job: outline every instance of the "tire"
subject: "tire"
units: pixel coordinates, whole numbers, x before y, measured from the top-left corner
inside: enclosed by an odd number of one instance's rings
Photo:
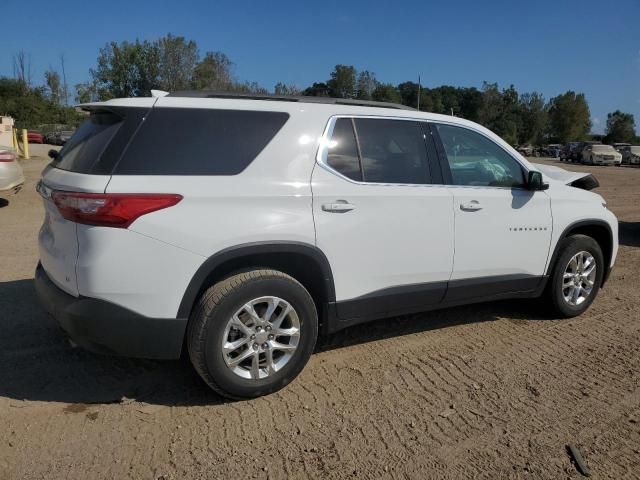
[[[565,318],[575,317],[587,310],[596,297],[602,283],[605,268],[604,259],[600,246],[593,238],[583,235],[574,235],[562,240],[559,246],[558,255],[547,289],[547,295],[554,313]],[[564,283],[564,275],[567,270],[569,262],[580,252],[587,252],[595,261],[595,273],[591,292],[578,304],[573,304],[565,298],[565,293],[569,292]]]
[[[197,372],[212,389],[221,395],[233,399],[252,398],[272,393],[286,386],[300,373],[314,350],[318,334],[318,320],[316,307],[312,298],[305,288],[293,278],[279,271],[260,269],[236,274],[208,288],[199,299],[190,318],[187,333],[187,345],[190,358]],[[222,342],[240,342],[247,340],[238,349],[225,354]],[[269,332],[295,331],[296,320],[298,327],[298,335],[284,336],[265,335]],[[270,304],[278,305],[270,317],[278,317],[272,323],[265,320]],[[293,309],[276,328],[276,323],[286,310],[286,304]],[[292,352],[279,350],[278,346],[288,347],[294,343],[298,344]],[[258,313],[259,320],[254,321],[246,307],[251,304],[253,313]],[[232,367],[227,363],[248,355],[239,365]],[[242,325],[236,328],[237,323],[230,324],[235,314],[242,319]],[[273,370],[267,368],[269,355],[272,360]],[[285,324],[291,327],[282,329],[278,328]],[[259,363],[253,364],[256,355]],[[276,371],[277,362],[282,363]]]

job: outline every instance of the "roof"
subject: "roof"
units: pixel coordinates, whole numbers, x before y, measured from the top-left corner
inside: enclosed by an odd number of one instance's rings
[[[260,94],[205,91],[181,91],[169,93],[168,97],[207,98],[234,99],[293,102],[340,105],[363,106],[367,106],[381,108],[387,108],[407,110],[416,110],[413,108],[405,105],[394,103],[363,100],[312,96],[287,96]]]

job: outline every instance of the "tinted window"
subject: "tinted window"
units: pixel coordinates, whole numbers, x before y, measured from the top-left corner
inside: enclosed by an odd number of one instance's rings
[[[437,124],[437,128],[444,147],[455,185],[509,187],[521,186],[525,183],[523,170],[519,163],[497,144],[480,134],[465,128],[446,125]]]
[[[112,113],[102,112],[100,113],[94,113],[84,122],[67,142],[60,152],[53,164],[57,168],[79,173],[89,173],[94,165],[98,160],[120,126],[122,122],[122,118]]]
[[[360,148],[364,182],[382,183],[424,184],[429,183],[429,173],[427,161],[427,155],[423,133],[418,123],[412,121],[356,118],[355,122],[357,137]]]
[[[280,112],[169,108],[156,108],[151,111],[115,169],[115,174],[144,175],[234,175],[239,173],[251,163],[267,145],[282,127],[289,117],[288,113]]]
[[[331,140],[328,147],[327,164],[338,172],[347,177],[360,182],[362,178],[355,137],[352,125],[352,120],[345,118],[338,118],[335,123]]]

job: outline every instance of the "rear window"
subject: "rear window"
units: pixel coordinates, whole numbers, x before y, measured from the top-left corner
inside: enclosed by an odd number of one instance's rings
[[[96,163],[122,123],[122,117],[110,112],[98,112],[93,114],[83,123],[62,148],[53,164],[57,168],[79,173],[90,173]]]
[[[138,132],[114,170],[114,174],[129,175],[235,175],[244,170],[260,153],[274,137],[290,116],[282,112],[170,108],[156,108],[151,111],[140,127]]]

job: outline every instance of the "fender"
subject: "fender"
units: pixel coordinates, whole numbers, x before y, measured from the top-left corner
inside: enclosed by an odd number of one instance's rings
[[[275,241],[257,242],[242,244],[224,249],[205,260],[193,276],[184,294],[178,310],[178,318],[188,318],[200,292],[207,279],[223,264],[232,260],[255,255],[291,253],[306,257],[320,268],[329,305],[335,303],[335,290],[333,277],[329,261],[322,251],[313,245],[302,242]]]
[[[606,221],[599,219],[586,219],[571,223],[565,228],[559,237],[547,267],[546,275],[551,276],[559,252],[558,248],[561,241],[569,236],[570,231],[580,228],[596,226],[603,227],[607,230],[611,244],[611,249],[613,246],[613,234],[610,226]],[[602,287],[608,279],[610,272],[611,251],[605,251],[603,248],[603,254],[607,263],[602,280]]]

